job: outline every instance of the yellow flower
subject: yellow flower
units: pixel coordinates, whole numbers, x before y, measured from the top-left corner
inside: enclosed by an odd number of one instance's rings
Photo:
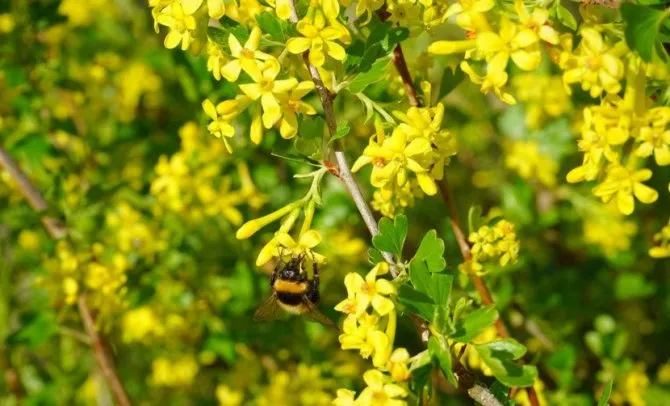
[[[653,152],[657,165],[661,166],[670,165],[670,107],[657,107],[649,110],[643,119],[643,124],[639,131],[639,135],[637,139],[640,143],[635,152],[639,156],[648,158]]]
[[[433,108],[423,107],[425,108],[411,107],[404,113],[396,111],[393,114],[402,121],[397,127],[408,135],[408,142],[416,138],[423,138],[429,141],[432,149],[432,161],[427,163],[432,177],[437,180],[442,180],[444,167],[449,162],[449,158],[456,154],[456,141],[449,131],[441,129],[442,122],[444,115],[444,105],[439,103]]]
[[[536,41],[542,40],[554,45],[559,44],[559,33],[548,24],[549,12],[547,9],[538,7],[534,8],[532,14],[529,15],[524,5],[523,0],[515,0],[514,2],[515,8],[520,20],[521,25],[524,26],[525,35],[534,36],[536,37]]]
[[[253,100],[260,99],[263,112],[262,117],[263,126],[267,129],[271,128],[282,116],[282,110],[277,98],[280,97],[288,97],[288,93],[299,84],[296,78],[291,78],[278,80],[276,78],[279,73],[279,66],[278,62],[274,62],[265,65],[265,69],[261,72],[257,72],[252,75],[250,74],[255,83],[241,84],[240,89]],[[256,141],[260,142],[260,139]]]
[[[635,221],[627,220],[618,210],[615,204],[610,204],[597,206],[597,211],[584,217],[584,223],[583,227],[584,237],[584,241],[588,244],[592,244],[597,246],[608,256],[612,256],[619,252],[625,252],[629,250],[631,245],[631,241],[637,232],[637,225]]]
[[[0,33],[4,33],[5,34],[9,33],[13,31],[15,27],[15,21],[12,15],[8,13],[2,13],[4,14],[0,14]]]
[[[333,400],[332,404],[335,406],[355,406],[356,402],[354,398],[355,396],[355,392],[347,389],[338,389],[336,393],[337,395],[336,399]]]
[[[562,85],[562,79],[558,76],[552,76],[540,75],[533,73],[523,73],[512,77],[512,84],[515,89],[515,95],[518,100],[524,103],[524,107],[526,119],[525,122],[532,129],[539,129],[548,117],[557,117],[567,112],[571,109],[571,104],[569,96]]]
[[[296,87],[292,89],[288,95],[282,95],[280,98],[281,107],[283,114],[280,124],[280,135],[285,139],[293,138],[297,134],[298,126],[297,113],[312,115],[317,114],[313,106],[301,100],[304,96],[314,89],[314,83],[311,81],[304,81],[299,83]]]
[[[414,172],[421,188],[427,195],[434,195],[438,191],[434,180],[422,164],[432,150],[429,141],[424,138],[417,138],[408,143],[406,133],[396,126],[390,138],[384,139],[383,133],[378,132],[376,143],[372,137],[369,144],[352,167],[352,171],[355,172],[365,165],[372,163],[373,167],[370,181],[373,186],[380,188],[391,182],[395,181],[400,187],[407,182],[407,170]]]
[[[150,307],[144,306],[142,307],[130,310],[124,315],[122,323],[123,327],[123,342],[129,342],[144,341],[151,337],[162,336],[164,333],[164,327]]]
[[[208,57],[207,62],[207,70],[211,72],[217,81],[221,79],[222,75],[222,68],[228,60],[228,56],[224,53],[222,48],[217,44],[209,40],[207,47],[207,53]]]
[[[410,358],[408,351],[404,348],[398,348],[394,350],[389,359],[386,367],[394,380],[399,382],[400,381],[404,381],[409,379],[411,375],[409,370],[408,365]]]
[[[506,155],[505,160],[506,166],[517,171],[520,176],[525,179],[536,179],[542,184],[548,187],[553,187],[556,183],[556,174],[559,168],[557,162],[547,155],[540,152],[538,143],[534,141],[516,141],[511,143]]]
[[[190,385],[197,374],[199,367],[193,356],[186,355],[173,361],[163,357],[156,358],[152,364],[152,374],[151,381],[153,385],[175,387]]]
[[[228,38],[230,53],[233,59],[221,68],[221,75],[229,81],[236,82],[242,69],[253,78],[262,77],[261,70],[262,65],[260,61],[266,61],[274,58],[270,55],[258,50],[259,45],[262,32],[259,27],[254,27],[243,47],[235,36],[230,34]]]
[[[207,0],[207,9],[209,17],[216,20],[220,19],[225,13],[225,4],[223,0]],[[199,9],[203,2],[203,0],[181,0],[185,13],[189,14],[193,14]]]
[[[603,100],[600,106],[585,107],[583,115],[584,119],[581,130],[581,138],[578,142],[579,151],[585,152],[582,165],[570,171],[567,176],[568,182],[572,183],[596,179],[601,170],[602,157],[606,158],[610,162],[619,162],[619,155],[612,147],[622,145],[629,139],[634,121],[632,111],[626,108],[621,98],[612,96]]]
[[[218,385],[216,389],[216,397],[218,401],[219,406],[238,406],[242,404],[244,396],[243,392],[234,390],[226,385]]]
[[[477,34],[476,41],[478,51],[484,54],[489,64],[489,71],[504,71],[510,57],[517,66],[523,70],[529,71],[535,69],[541,61],[541,52],[538,43],[539,38],[533,30],[529,29],[521,29],[514,23],[510,21],[507,17],[503,16],[500,20],[500,27],[498,33],[491,31],[482,32]],[[489,62],[495,58],[500,59],[494,64]],[[490,65],[494,65],[493,69]]]
[[[280,252],[283,248],[291,253],[291,256],[300,255],[304,255],[309,259],[313,260],[317,263],[321,263],[325,262],[325,258],[322,254],[315,253],[312,249],[318,245],[321,241],[321,236],[316,230],[309,230],[300,236],[297,242],[287,233],[279,233],[275,236],[277,247],[280,247]]]
[[[342,349],[346,350],[351,349],[359,350],[362,357],[366,359],[373,355],[373,364],[377,367],[381,367],[385,365],[388,359],[388,354],[389,338],[385,333],[379,330],[379,316],[363,313],[359,318],[355,314],[351,314],[344,319],[342,330],[343,334],[338,337]]]
[[[495,0],[461,0],[450,5],[444,17],[444,21],[453,15],[457,15],[456,22],[461,28],[470,31],[481,31],[489,27],[484,15],[484,14],[495,6]]]
[[[662,228],[660,232],[654,235],[654,241],[656,245],[649,250],[649,255],[653,258],[666,258],[670,257],[670,219],[667,225]]]
[[[387,314],[394,308],[393,302],[385,296],[396,295],[396,288],[391,282],[385,279],[377,279],[377,276],[388,272],[389,267],[386,262],[380,262],[368,273],[364,280],[358,273],[352,273],[348,275],[353,275],[349,281],[352,293],[355,293],[358,302],[357,309],[361,308],[366,309],[370,304],[381,317]]]
[[[164,42],[165,47],[169,49],[176,48],[181,42],[181,49],[185,51],[189,49],[190,45],[195,41],[193,35],[196,28],[196,20],[192,15],[185,13],[181,2],[175,1],[170,4],[162,10],[156,18],[157,23],[171,28],[166,36]]]
[[[360,281],[358,278],[362,279],[358,273],[349,273],[344,277],[344,282],[347,292],[347,298],[336,305],[334,309],[347,314],[353,314],[357,316],[361,315],[367,308],[370,303],[359,299],[358,294],[360,291]]]
[[[400,398],[407,397],[407,391],[402,387],[396,384],[388,383],[388,379],[379,370],[369,370],[364,373],[363,378],[367,386],[361,393],[358,400],[362,405],[379,406],[400,406],[405,405],[408,403]]]
[[[652,177],[652,171],[648,169],[639,170],[632,172],[625,168],[620,166],[616,166],[609,169],[605,180],[599,185],[595,187],[593,191],[596,196],[600,197],[603,202],[607,203],[616,197],[617,207],[622,214],[629,215],[634,211],[634,195],[640,202],[648,204],[657,200],[658,194],[655,190],[641,183]]]
[[[371,20],[373,13],[377,10],[384,4],[384,0],[358,0],[356,3],[356,10],[355,8],[356,17],[360,17],[361,15],[366,14],[365,20],[360,24],[364,25],[367,24]]]
[[[593,98],[600,97],[603,91],[609,94],[616,94],[620,92],[622,87],[620,82],[624,75],[624,65],[620,57],[627,51],[624,41],[619,43],[613,47],[608,46],[601,33],[594,28],[586,27],[580,29],[581,41],[574,55],[565,62],[566,69],[563,74],[565,85],[580,82],[583,90],[588,91]]]
[[[462,267],[462,271],[468,271],[479,272],[482,268],[481,262],[484,261],[497,258],[500,266],[504,266],[510,263],[515,263],[518,257],[519,248],[520,244],[516,237],[514,225],[506,220],[501,220],[492,228],[486,225],[482,226],[476,231],[470,234],[468,238],[473,245],[471,250],[473,258],[471,263],[467,263]]]
[[[504,70],[507,62],[505,58],[499,57],[491,60],[488,65],[486,75],[482,76],[476,73],[467,61],[462,61],[460,65],[462,71],[465,72],[473,83],[481,85],[481,90],[485,95],[492,90],[505,103],[512,105],[516,104],[515,98],[509,93],[504,90],[503,87],[507,82],[508,76]]]
[[[344,61],[346,58],[346,52],[342,46],[334,41],[342,37],[342,30],[334,27],[325,27],[326,20],[320,11],[315,11],[315,15],[311,20],[307,17],[298,22],[296,27],[299,33],[303,35],[302,37],[294,37],[289,39],[286,44],[288,51],[294,54],[301,54],[309,49],[309,60],[311,64],[317,67],[321,67],[325,62],[327,55],[338,61]]]
[[[227,100],[220,103],[215,107],[213,103],[208,99],[202,102],[202,107],[206,114],[212,121],[207,127],[209,132],[216,137],[222,139],[229,153],[233,151],[227,139],[235,136],[235,129],[230,122],[234,118],[239,114],[241,105],[248,103],[245,99],[239,97],[234,100]]]

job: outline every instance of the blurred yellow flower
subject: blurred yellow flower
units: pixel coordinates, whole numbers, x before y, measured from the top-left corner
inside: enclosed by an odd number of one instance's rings
[[[622,214],[629,215],[634,211],[635,202],[633,197],[637,198],[640,202],[648,204],[652,203],[658,199],[658,192],[641,182],[649,180],[652,176],[652,171],[648,169],[644,169],[632,171],[620,166],[616,166],[608,170],[606,179],[594,188],[593,193],[605,203],[611,201],[616,198],[617,207]]]
[[[395,383],[388,383],[388,379],[379,370],[369,370],[364,373],[363,378],[367,386],[361,393],[358,400],[362,405],[387,406],[400,406],[405,405],[408,403],[401,399],[407,396],[407,390]]]

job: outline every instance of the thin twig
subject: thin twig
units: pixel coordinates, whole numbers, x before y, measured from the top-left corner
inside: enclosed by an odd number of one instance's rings
[[[338,173],[353,200],[371,235],[375,236],[379,234],[377,223],[351,171],[344,153],[340,148],[336,146],[334,153],[338,167]],[[316,67],[309,62],[308,52],[304,52],[303,58],[312,79],[314,83],[322,105],[326,121],[331,137],[335,135],[337,130],[337,126],[332,101],[334,97],[332,93],[326,88]],[[391,265],[390,269],[391,273],[394,278],[398,276],[398,272],[395,266],[395,262],[392,255],[387,252],[381,252],[384,259]],[[294,1],[290,1],[291,14],[289,18],[290,22],[297,23],[299,19]]]
[[[118,405],[123,406],[130,406],[131,404],[123,386],[117,374],[111,359],[105,350],[103,337],[96,330],[92,315],[86,301],[86,296],[81,294],[79,304],[79,310],[82,321],[85,326],[92,345],[97,362],[104,375],[109,388]],[[16,183],[19,191],[37,213],[47,210],[48,205],[41,194],[10,156],[0,147],[0,167],[5,169]],[[65,226],[55,218],[44,216],[41,221],[49,235],[56,240],[64,238],[67,233]]]
[[[0,168],[4,168],[10,176],[16,183],[17,187],[34,211],[38,213],[45,211],[49,206],[42,196],[12,158],[0,147]],[[43,216],[41,221],[46,230],[52,238],[59,239],[65,236],[66,230],[62,223],[53,217]]]
[[[464,261],[468,262],[472,260],[471,250],[460,223],[455,203],[449,190],[448,184],[445,177],[442,181],[438,182],[439,189],[443,200],[447,206],[451,225]],[[407,95],[409,104],[416,107],[420,107],[421,103],[418,97],[403,53],[400,44],[397,44],[393,54],[393,60],[395,67],[402,79]],[[495,405],[494,401],[499,403],[493,394],[490,393],[487,388],[477,384],[468,390],[468,394],[474,399],[485,405]],[[495,306],[492,296],[484,280],[480,276],[473,273],[471,276],[476,289],[483,303],[487,305]],[[499,337],[506,338],[512,337],[504,321],[499,317],[494,324]],[[539,402],[534,388],[532,386],[527,389],[528,396],[531,406],[538,406]],[[384,5],[377,13],[383,21],[389,17],[389,14]],[[477,399],[473,396],[481,397],[481,399]],[[489,401],[492,403],[484,403],[484,401]]]
[[[130,406],[131,404],[125,389],[118,378],[114,365],[108,353],[104,342],[98,332],[96,328],[92,313],[87,303],[87,296],[83,293],[79,298],[78,305],[82,320],[93,347],[95,356],[101,371],[107,382],[116,401],[119,406]]]

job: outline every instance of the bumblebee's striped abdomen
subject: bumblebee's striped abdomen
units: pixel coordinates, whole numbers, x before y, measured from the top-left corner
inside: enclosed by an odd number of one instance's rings
[[[278,300],[281,304],[285,304],[291,306],[295,306],[299,305],[303,303],[303,294],[300,294],[284,292],[276,291],[276,295]]]

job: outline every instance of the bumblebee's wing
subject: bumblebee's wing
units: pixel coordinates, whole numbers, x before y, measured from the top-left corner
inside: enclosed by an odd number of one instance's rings
[[[256,321],[272,321],[278,318],[282,311],[278,304],[276,294],[272,294],[262,305],[260,305],[254,314],[253,319]]]
[[[306,319],[313,322],[317,322],[330,327],[334,327],[335,326],[334,322],[321,312],[314,303],[310,302],[306,297],[302,299],[304,305],[308,311],[303,314]]]

